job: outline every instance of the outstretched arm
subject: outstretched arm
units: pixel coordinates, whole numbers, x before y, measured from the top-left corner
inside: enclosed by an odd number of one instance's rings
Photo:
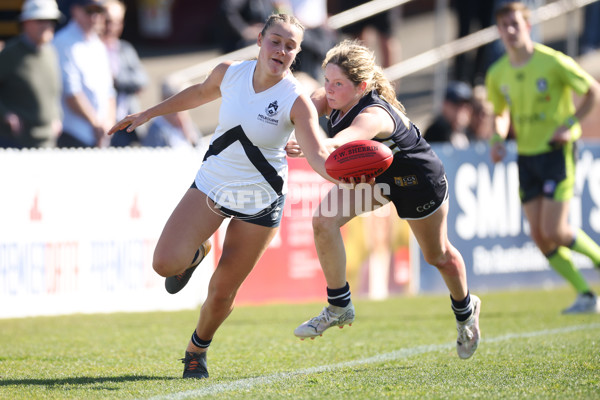
[[[109,130],[108,136],[120,130],[127,128],[128,133],[132,131],[139,126],[158,116],[174,113],[194,108],[200,106],[221,97],[220,86],[225,73],[231,62],[222,62],[212,71],[204,82],[193,85],[172,96],[156,105],[136,114],[129,115],[117,123]]]
[[[350,126],[336,134],[328,145],[336,148],[346,143],[357,140],[363,140],[372,139],[377,136],[386,137],[390,135],[394,129],[394,121],[386,111],[379,107],[368,107],[355,117]]]
[[[327,173],[325,167],[325,162],[329,154],[329,152],[319,134],[318,116],[315,107],[308,97],[301,95],[296,100],[292,108],[291,113],[292,122],[294,123],[296,139],[302,151],[312,168],[324,178],[332,182],[337,183],[337,181],[330,177]]]
[[[317,112],[317,117],[326,115],[330,112],[325,95],[325,91],[323,87],[317,89],[311,94],[310,98]],[[288,157],[304,157],[304,155],[300,145],[295,139],[291,139],[287,144],[285,148]],[[319,128],[319,132],[321,131]]]

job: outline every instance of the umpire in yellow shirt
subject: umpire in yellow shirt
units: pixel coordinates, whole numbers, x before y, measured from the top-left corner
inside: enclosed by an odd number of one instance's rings
[[[532,41],[530,31],[529,10],[521,2],[511,2],[503,5],[495,12],[497,27],[507,53],[489,68],[486,78],[489,99],[494,106],[496,132],[491,142],[491,155],[494,162],[502,160],[505,154],[504,141],[508,134],[511,120],[517,143],[520,195],[525,215],[531,227],[531,237],[553,268],[573,286],[578,294],[576,301],[562,313],[600,313],[600,302],[572,261],[571,250],[584,254],[591,259],[596,266],[600,267],[600,247],[583,231],[570,226],[568,220],[569,202],[573,195],[575,179],[576,141],[582,135],[579,120],[588,115],[600,101],[600,85],[571,58],[562,53]],[[572,90],[584,97],[581,103],[576,109],[572,97]]]

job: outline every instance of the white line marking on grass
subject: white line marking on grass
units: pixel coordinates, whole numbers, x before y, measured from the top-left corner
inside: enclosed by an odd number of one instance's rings
[[[303,369],[295,371],[275,373],[270,375],[237,380],[232,382],[209,385],[198,389],[153,397],[148,400],[168,400],[183,399],[192,397],[196,398],[224,393],[237,390],[248,390],[260,385],[265,385],[303,375],[325,372],[366,364],[378,363],[406,358],[421,354],[444,350],[455,346],[455,342],[443,344],[433,345],[424,345],[407,348],[362,359]],[[481,343],[496,343],[516,339],[536,337],[546,335],[561,334],[590,329],[600,329],[600,323],[589,324],[522,333],[508,334],[490,338],[482,338]]]

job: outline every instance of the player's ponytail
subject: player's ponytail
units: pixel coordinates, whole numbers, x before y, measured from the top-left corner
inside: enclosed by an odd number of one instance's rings
[[[390,81],[386,78],[381,67],[375,65],[375,69],[373,77],[373,82],[374,88],[382,98],[395,107],[403,113],[406,113],[405,107],[403,105],[397,98],[395,90],[392,85]]]

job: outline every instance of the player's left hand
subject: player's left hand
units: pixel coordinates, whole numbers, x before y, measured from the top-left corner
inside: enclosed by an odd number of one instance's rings
[[[305,156],[304,155],[298,143],[294,140],[289,140],[285,147],[285,150],[288,157],[296,158],[301,157]]]

